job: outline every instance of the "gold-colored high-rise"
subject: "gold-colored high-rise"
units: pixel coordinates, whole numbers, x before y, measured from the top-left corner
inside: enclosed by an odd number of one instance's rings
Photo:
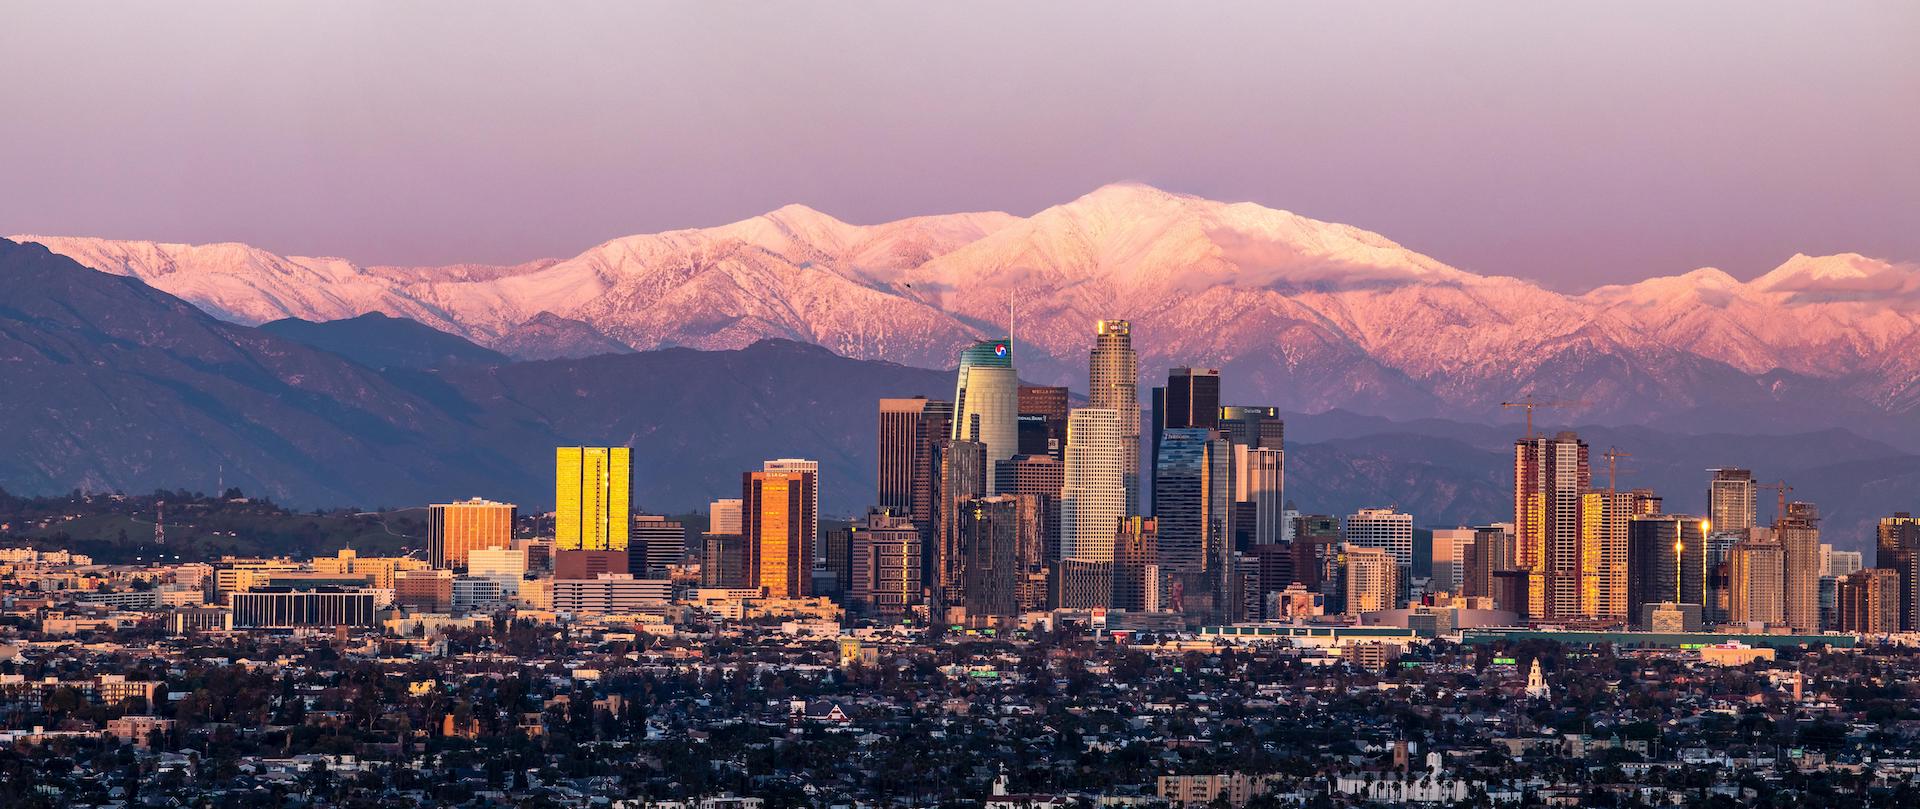
[[[631,449],[626,447],[561,447],[556,450],[556,502],[555,550],[627,550],[631,522]]]

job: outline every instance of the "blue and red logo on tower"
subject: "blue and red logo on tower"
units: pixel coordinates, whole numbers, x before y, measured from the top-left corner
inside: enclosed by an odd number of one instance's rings
[[[1008,346],[1004,343],[997,343],[994,348],[995,357],[1006,357],[1008,354]]]

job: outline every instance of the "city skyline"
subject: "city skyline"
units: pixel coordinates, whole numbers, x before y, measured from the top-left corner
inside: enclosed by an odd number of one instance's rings
[[[668,0],[527,6],[493,0],[99,6],[16,0],[0,28],[0,500],[0,808],[1241,809],[1920,806],[1920,229],[1920,7],[1910,3],[1460,4],[1286,2],[717,5]]]
[[[513,505],[477,497],[428,507],[426,547],[379,555],[165,558],[163,502],[152,501],[154,561],[137,560],[71,600],[66,617],[41,620],[42,632],[97,630],[82,609],[162,615],[172,638],[218,632],[258,641],[328,632],[337,640],[553,626],[565,633],[604,627],[615,637],[693,641],[690,652],[729,651],[772,617],[785,637],[833,638],[842,670],[861,675],[869,641],[1025,643],[1043,636],[1190,655],[1196,648],[1317,651],[1316,661],[1366,677],[1478,644],[1511,651],[1533,642],[1680,657],[1683,666],[1768,668],[1779,655],[1886,645],[1919,628],[1920,523],[1902,512],[1881,518],[1872,562],[1822,541],[1820,509],[1784,482],[1756,482],[1753,469],[1694,461],[1710,518],[1665,512],[1662,492],[1642,486],[1621,490],[1618,462],[1635,454],[1609,447],[1605,488],[1593,475],[1590,445],[1574,431],[1537,432],[1534,409],[1561,404],[1525,398],[1523,432],[1512,442],[1510,511],[1494,510],[1472,529],[1428,530],[1397,507],[1363,507],[1342,517],[1280,496],[1286,481],[1312,483],[1314,471],[1288,473],[1285,414],[1272,405],[1226,404],[1232,371],[1173,365],[1138,417],[1152,429],[1123,430],[1112,395],[1076,408],[1064,388],[1019,385],[1010,340],[984,340],[962,349],[952,375],[955,401],[881,394],[865,409],[876,449],[867,516],[850,524],[822,524],[822,462],[801,456],[766,459],[740,472],[740,498],[712,500],[707,528],[632,511],[646,497],[632,447],[553,447],[555,513],[521,519]],[[9,703],[46,706],[62,693],[156,695],[161,683],[104,673],[91,680],[0,678],[0,718]],[[1110,390],[1139,389],[1133,361],[1101,363],[1117,346],[1097,338],[1086,355]],[[121,740],[172,723],[129,698],[102,739]],[[93,569],[91,558],[24,548],[0,552],[29,570]],[[1531,657],[1520,696],[1539,702],[1572,685]],[[1405,795],[1407,782],[1340,776],[1330,790]],[[444,713],[438,734],[475,742],[490,734],[477,718]],[[1422,789],[1462,798],[1475,787],[1460,779],[1440,784],[1445,759],[1433,753]],[[827,722],[851,721],[840,706],[795,701],[792,715]],[[1125,451],[1145,434],[1155,443],[1150,463],[1130,482]],[[258,507],[236,490],[213,502],[179,492],[190,508]],[[1160,779],[1158,794],[1173,798],[1206,785]],[[1757,490],[1778,492],[1772,523],[1761,522]],[[546,736],[550,725],[522,715],[517,733]],[[1803,700],[1805,669],[1796,670],[1792,702]],[[599,669],[574,669],[576,680],[600,682]],[[1104,339],[1114,322],[1100,319],[1090,331]],[[130,570],[146,586],[116,587]],[[728,637],[724,648],[694,638]],[[48,738],[36,725],[28,744]]]

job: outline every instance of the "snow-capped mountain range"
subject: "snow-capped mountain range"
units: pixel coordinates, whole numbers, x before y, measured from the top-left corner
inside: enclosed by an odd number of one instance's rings
[[[1247,203],[1226,203],[1120,183],[1027,217],[994,212],[927,216],[862,227],[796,204],[725,226],[621,237],[569,258],[511,266],[365,267],[344,259],[281,256],[243,244],[194,245],[23,235],[96,270],[132,276],[229,320],[251,325],[286,317],[330,321],[375,312],[409,318],[516,356],[537,357],[670,346],[731,350],[771,336],[815,343],[847,356],[935,368],[952,367],[958,347],[984,336],[1005,334],[1011,300],[1016,319],[1016,360],[1026,378],[1083,386],[1095,319],[1131,319],[1147,385],[1169,365],[1220,367],[1231,398],[1310,412],[1340,407],[1385,415],[1499,419],[1499,402],[1528,394],[1582,402],[1569,417],[1707,428],[1796,429],[1836,422],[1906,432],[1920,408],[1920,267],[1850,254],[1794,257],[1751,282],[1712,268],[1569,296],[1518,278],[1479,275],[1452,267],[1369,231]]]

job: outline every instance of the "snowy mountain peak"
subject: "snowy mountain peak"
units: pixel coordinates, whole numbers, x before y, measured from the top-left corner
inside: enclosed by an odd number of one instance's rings
[[[1740,286],[1740,281],[1719,268],[1709,267],[1703,267],[1686,273],[1679,277],[1697,286],[1716,289],[1726,289]]]
[[[1196,196],[1167,191],[1145,183],[1134,181],[1119,181],[1101,186],[1065,204],[1065,207],[1087,207],[1096,206],[1137,210],[1147,207],[1209,201]]]
[[[1680,275],[1655,277],[1631,284],[1601,286],[1583,295],[1581,299],[1605,306],[1630,305],[1645,307],[1662,306],[1676,304],[1722,306],[1744,287],[1742,282],[1718,268],[1707,267],[1693,270]]]
[[[1852,253],[1816,257],[1797,254],[1778,267],[1752,282],[1751,286],[1754,290],[1785,295],[1790,303],[1810,303],[1844,301],[1909,300],[1920,299],[1920,267],[1912,264],[1897,264]]]
[[[1749,284],[1713,267],[1565,296],[1520,279],[1476,275],[1417,252],[1377,233],[1250,202],[1222,202],[1134,183],[1114,183],[1025,217],[993,212],[944,214],[859,226],[803,205],[791,205],[727,224],[616,238],[569,258],[507,267],[365,268],[342,259],[285,257],[240,244],[190,246],[91,239],[26,237],[105,272],[133,275],[231,321],[256,323],[288,317],[325,321],[374,312],[410,318],[518,357],[564,356],[669,346],[730,350],[769,338],[809,342],[847,356],[951,368],[959,346],[1004,329],[1009,298],[1018,302],[1023,378],[1083,385],[1091,325],[1097,318],[1130,318],[1146,376],[1167,365],[1198,364],[1234,369],[1242,396],[1309,412],[1332,407],[1424,414],[1439,406],[1475,411],[1527,390],[1597,402],[1590,410],[1646,408],[1649,397],[1678,397],[1678,408],[1780,395],[1782,374],[1820,379],[1880,408],[1920,396],[1920,269],[1852,254],[1795,257]],[[1763,386],[1733,394],[1752,375]]]
[[[762,223],[771,224],[790,237],[816,244],[840,245],[856,236],[863,228],[844,222],[833,216],[801,204],[790,204],[732,226],[738,228]]]

